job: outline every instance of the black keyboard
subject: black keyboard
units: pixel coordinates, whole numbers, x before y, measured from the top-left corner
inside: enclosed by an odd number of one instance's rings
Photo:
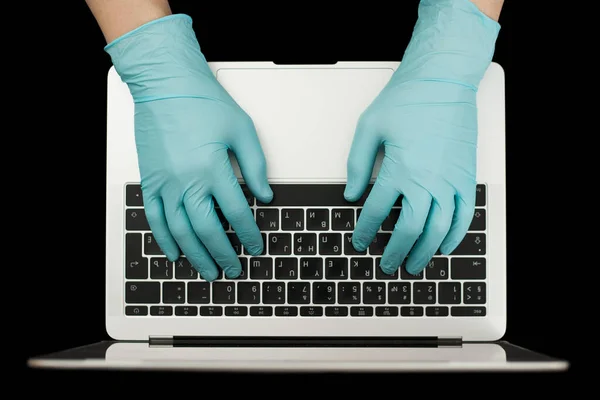
[[[263,255],[250,256],[242,246],[224,216],[216,209],[223,226],[242,263],[242,274],[236,279],[226,278],[223,273],[213,282],[206,282],[183,256],[175,262],[169,262],[155,241],[145,217],[140,184],[127,184],[126,188],[125,253],[125,314],[134,317],[221,317],[225,318],[256,317],[372,317],[481,317],[486,315],[486,185],[477,185],[476,209],[469,231],[463,241],[450,256],[435,255],[423,272],[417,276],[408,274],[402,265],[394,275],[385,275],[378,266],[401,209],[401,197],[396,203],[368,249],[358,253],[352,246],[352,232],[372,185],[358,202],[350,203],[344,200],[344,184],[272,184],[274,195],[272,203],[263,204],[255,199],[243,184],[242,188],[265,240]]]

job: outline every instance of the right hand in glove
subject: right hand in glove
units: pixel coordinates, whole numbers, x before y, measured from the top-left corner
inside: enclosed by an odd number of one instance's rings
[[[183,253],[204,279],[211,281],[217,278],[219,266],[229,278],[239,277],[241,264],[220,222],[215,210],[216,202],[249,253],[253,255],[261,254],[264,246],[261,235],[229,160],[228,150],[234,151],[246,184],[257,199],[263,202],[270,202],[273,195],[266,178],[266,161],[252,121],[214,77],[201,51],[192,27],[191,18],[185,15],[171,15],[148,23],[111,42],[106,48],[120,77],[128,86],[135,103],[135,134],[145,211],[150,227],[157,242],[169,260],[174,261]]]

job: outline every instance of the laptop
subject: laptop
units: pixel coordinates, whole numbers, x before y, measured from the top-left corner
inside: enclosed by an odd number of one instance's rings
[[[365,253],[356,253],[351,244],[352,229],[366,197],[352,204],[343,199],[346,162],[359,114],[363,112],[392,76],[399,62],[340,62],[329,65],[280,65],[270,62],[211,62],[210,67],[223,86],[254,121],[268,164],[268,175],[274,194],[273,203],[261,204],[248,192],[247,198],[265,238],[265,253],[255,257],[245,252],[225,218],[221,222],[242,262],[243,274],[234,280],[222,275],[214,282],[205,282],[184,258],[170,263],[155,242],[145,218],[134,137],[134,105],[128,89],[112,67],[108,75],[106,255],[106,329],[111,340],[29,359],[30,367],[49,368],[150,369],[209,371],[480,371],[558,371],[568,369],[568,361],[536,353],[503,340],[507,321],[506,298],[505,112],[504,71],[498,63],[490,64],[478,91],[479,130],[476,209],[467,235],[451,256],[436,255],[419,276],[408,275],[402,266],[394,276],[384,275],[378,266],[384,247],[374,242]],[[376,242],[389,237],[401,208],[395,207],[380,228]],[[243,189],[244,181],[234,157],[230,158]],[[372,174],[375,181],[381,161],[381,153]]]

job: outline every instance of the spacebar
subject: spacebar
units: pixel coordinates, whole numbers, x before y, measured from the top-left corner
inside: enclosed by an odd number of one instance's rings
[[[309,207],[314,206],[355,206],[364,204],[365,195],[359,201],[351,203],[345,200],[344,196],[345,184],[270,184],[274,194],[273,199],[270,203],[263,203],[258,200],[257,205],[262,206],[284,207],[289,206]]]

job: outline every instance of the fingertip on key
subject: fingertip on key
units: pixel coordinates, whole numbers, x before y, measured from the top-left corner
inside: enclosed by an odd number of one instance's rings
[[[200,271],[200,276],[206,280],[207,282],[211,282],[215,280],[218,276],[218,273],[216,273],[213,271]]]
[[[262,244],[254,246],[250,247],[252,248],[247,248],[248,253],[253,256],[258,256],[262,255],[264,249],[264,245]]]
[[[226,269],[225,271],[225,275],[230,279],[235,279],[239,277],[241,273],[241,268],[229,267],[231,268]]]
[[[442,254],[443,255],[449,255],[454,251],[456,246],[457,246],[457,243],[452,243],[450,244],[444,244],[440,247],[440,251]]]

